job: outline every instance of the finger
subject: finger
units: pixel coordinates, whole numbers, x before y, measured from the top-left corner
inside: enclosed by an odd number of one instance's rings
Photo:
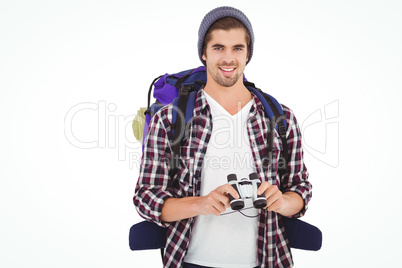
[[[227,208],[231,206],[230,205],[229,194],[227,193],[225,193],[221,199],[220,198],[220,202]]]
[[[228,197],[224,195],[220,195],[218,199],[217,198],[217,202],[216,209],[222,213],[223,212],[225,212],[226,208],[230,206],[229,202],[229,198]]]
[[[239,195],[235,188],[231,185],[230,184],[226,184],[220,187],[222,187],[222,194],[225,194],[223,195],[228,196],[230,194],[233,198],[237,199],[241,197]]]
[[[280,200],[276,200],[275,202],[271,204],[268,208],[269,211],[273,211],[275,212],[279,211],[280,207],[281,207],[280,204]]]
[[[220,216],[221,212],[215,208],[215,207],[211,205],[207,210],[206,214],[203,215],[211,215]]]
[[[277,192],[271,193],[269,197],[267,199],[267,207],[271,207],[276,201],[280,199],[281,195],[281,194],[278,190]]]
[[[257,191],[257,195],[261,195],[263,193],[271,186],[268,182],[264,181],[263,181]]]
[[[216,216],[220,216],[221,213],[223,213],[214,206],[211,206],[210,208],[210,212],[207,214],[211,214]]]
[[[225,198],[228,199],[228,198],[223,195],[216,193],[212,193],[210,197],[209,201],[212,207],[213,207],[220,213],[224,212],[226,210],[225,203]]]
[[[219,204],[218,204],[213,196],[215,194],[212,192],[208,195],[203,197],[202,200],[202,206],[200,214],[203,215],[213,215],[218,216],[222,213],[215,207],[219,207]]]
[[[280,199],[278,199],[275,201],[266,208],[270,211],[272,211],[276,212],[280,211],[281,208],[283,204],[283,201]]]
[[[265,191],[265,195],[267,199],[271,196],[278,192],[279,192],[279,190],[277,186],[275,185],[270,185],[268,189]]]

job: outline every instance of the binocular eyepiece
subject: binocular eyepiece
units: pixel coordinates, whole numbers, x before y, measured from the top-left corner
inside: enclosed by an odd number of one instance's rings
[[[229,194],[230,205],[233,210],[239,210],[244,208],[244,200],[247,198],[252,198],[254,208],[259,209],[264,208],[267,204],[265,194],[257,195],[257,191],[261,183],[261,182],[257,173],[252,173],[248,175],[250,179],[244,178],[240,181],[237,180],[236,174],[229,174],[227,177],[228,182],[238,193],[240,197],[239,199],[235,199]]]

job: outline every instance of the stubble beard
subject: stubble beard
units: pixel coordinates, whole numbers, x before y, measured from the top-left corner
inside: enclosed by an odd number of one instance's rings
[[[235,85],[239,79],[241,75],[237,72],[236,72],[233,77],[227,77],[223,76],[218,72],[220,71],[215,71],[211,68],[209,71],[209,72],[216,83],[224,87],[231,87]],[[209,68],[208,66],[207,68]],[[235,70],[237,71],[237,69]]]

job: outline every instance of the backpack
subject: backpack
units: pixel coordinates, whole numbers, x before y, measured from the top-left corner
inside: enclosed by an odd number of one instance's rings
[[[178,160],[180,157],[180,145],[185,137],[184,133],[191,121],[194,108],[196,95],[198,91],[206,82],[207,78],[205,66],[201,66],[197,68],[183,71],[173,74],[167,74],[158,77],[153,80],[149,88],[148,95],[148,106],[144,113],[145,117],[138,114],[133,123],[133,130],[135,135],[138,140],[142,141],[142,146],[144,146],[144,142],[152,116],[162,107],[171,103],[173,104],[172,117],[172,134],[173,132],[172,142],[171,177],[173,178],[178,169]],[[281,161],[278,167],[281,175],[286,170],[286,161],[288,157],[288,149],[286,137],[287,124],[283,112],[282,107],[274,97],[262,91],[249,81],[243,75],[243,81],[248,90],[256,95],[262,103],[266,114],[270,120],[271,125],[270,129],[276,129],[282,141]],[[265,159],[270,160],[271,158],[273,146],[273,131],[268,131],[268,147],[266,151]],[[156,100],[151,106],[151,96],[153,88],[153,95]],[[141,108],[139,114],[145,109]],[[143,135],[139,134],[143,129]]]

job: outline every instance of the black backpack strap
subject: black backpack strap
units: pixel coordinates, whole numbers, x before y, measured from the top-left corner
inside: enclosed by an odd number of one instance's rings
[[[281,158],[280,162],[278,166],[279,175],[281,176],[285,174],[287,165],[288,157],[288,145],[286,135],[286,128],[282,120],[285,119],[283,113],[281,113],[268,95],[263,93],[262,90],[256,87],[255,84],[248,81],[244,81],[244,85],[252,87],[259,91],[266,101],[271,109],[274,115],[272,119],[270,128],[271,130],[275,129],[276,125],[278,125],[278,132],[281,139],[283,150],[282,148],[281,154]],[[268,130],[268,147],[266,151],[265,150],[265,155],[266,159],[271,159],[272,155],[273,145],[273,131]]]
[[[268,96],[264,94],[264,96],[271,108],[273,112],[275,117],[275,121],[277,121],[273,123],[278,125],[278,132],[280,136],[282,142],[283,150],[283,156],[287,161],[288,155],[288,146],[286,136],[286,128],[282,121],[283,118],[284,120],[284,115],[281,113],[279,111],[275,105],[272,101]]]
[[[148,103],[147,108],[149,108],[150,107],[151,95],[152,90],[153,86],[157,80],[159,80],[162,76],[161,74],[160,76],[154,79],[151,84],[149,88],[148,95]]]
[[[182,83],[190,76],[195,69],[191,69],[190,71],[180,78],[178,78],[174,86],[177,88],[181,88]]]
[[[264,95],[274,114],[276,122],[272,123],[278,125],[278,132],[281,139],[282,145],[283,148],[281,152],[281,156],[282,160],[278,163],[278,169],[280,176],[284,175],[286,172],[287,163],[288,159],[288,146],[286,134],[286,128],[282,121],[283,118],[284,120],[284,115],[280,113],[276,106],[274,105],[272,101],[268,96]],[[273,135],[273,131],[271,131],[272,135]],[[271,139],[273,142],[273,136],[272,139]],[[273,144],[270,145],[273,146]]]
[[[192,83],[188,85],[181,85],[178,99],[177,110],[176,121],[172,123],[172,128],[174,131],[172,137],[172,148],[171,169],[169,175],[172,179],[177,173],[179,168],[180,160],[180,146],[184,136],[183,132],[185,129],[185,119],[184,117],[186,113],[186,108],[189,97],[189,93],[195,89],[195,87]],[[177,109],[174,106],[173,109]]]

